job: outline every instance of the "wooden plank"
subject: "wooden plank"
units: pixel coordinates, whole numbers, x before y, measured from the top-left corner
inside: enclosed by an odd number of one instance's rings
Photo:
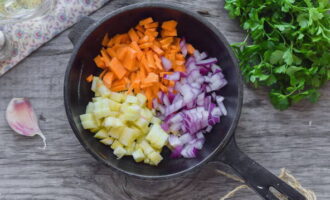
[[[115,199],[156,199],[160,200],[175,199],[185,200],[218,199],[239,184],[218,175],[215,170],[219,168],[226,169],[223,165],[211,163],[204,167],[198,172],[188,176],[166,181],[149,182],[138,180],[115,173],[108,168],[98,163],[84,150],[75,137],[66,119],[63,103],[63,85],[64,73],[72,50],[72,46],[67,38],[68,32],[66,31],[45,45],[0,79],[0,153],[0,199],[78,199]],[[319,102],[315,104],[304,102],[284,112],[274,110],[266,98],[266,91],[253,89],[245,87],[244,106],[237,133],[238,144],[247,154],[277,175],[282,166],[290,170],[304,186],[315,191],[319,199],[330,199],[330,168],[330,136],[330,84],[322,89],[322,96]],[[41,139],[37,137],[31,138],[24,138],[12,132],[5,121],[4,114],[7,105],[12,97],[29,97],[33,104],[40,118],[40,125],[47,138],[48,148],[43,152]],[[182,0],[178,1],[168,0],[162,1],[176,3],[193,11],[200,13],[221,30],[230,42],[237,42],[242,40],[244,35],[236,21],[229,19],[227,13],[223,8],[224,0]],[[135,0],[114,0],[93,15],[93,19],[99,19],[113,10],[132,3],[142,2]],[[257,195],[250,191],[238,193],[232,200],[253,200],[258,199]]]

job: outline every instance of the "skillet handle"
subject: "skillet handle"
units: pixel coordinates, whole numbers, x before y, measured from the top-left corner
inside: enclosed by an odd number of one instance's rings
[[[284,195],[288,197],[288,200],[307,200],[304,196],[297,191],[286,183],[274,175],[266,169],[250,158],[239,149],[237,145],[234,136],[223,150],[223,151],[220,155],[220,160],[231,167],[237,172],[239,176],[243,178],[247,185],[248,185],[260,195],[263,199],[268,200],[280,200],[269,190],[271,186]]]
[[[83,16],[80,21],[75,25],[71,31],[68,36],[73,45],[75,45],[81,36],[91,25],[95,23],[95,20],[87,16]]]

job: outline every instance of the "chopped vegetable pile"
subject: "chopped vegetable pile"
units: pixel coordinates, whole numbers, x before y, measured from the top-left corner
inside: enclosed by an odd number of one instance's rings
[[[176,31],[177,22],[172,20],[162,23],[160,35],[157,29],[160,23],[154,22],[152,18],[148,18],[141,21],[135,28],[131,28],[127,33],[117,35],[110,39],[106,35],[102,42],[103,48],[100,55],[95,58],[95,62],[98,67],[104,69],[100,76],[103,80],[107,87],[116,92],[121,91],[128,90],[128,93],[134,92],[136,94],[143,92],[147,97],[148,108],[152,108],[152,99],[156,98],[159,91],[167,92],[169,87],[174,87],[174,81],[164,79],[164,75],[171,74],[171,70],[185,72],[185,58],[181,51],[180,44],[180,40],[177,36],[177,29]],[[192,53],[195,49],[189,44],[187,49]]]
[[[269,95],[271,101],[275,108],[282,110],[286,109],[291,105],[303,99],[308,99],[313,102],[317,101],[320,95],[318,90],[326,81],[330,80],[330,4],[329,0],[318,0],[318,1],[306,0],[226,0],[225,8],[228,10],[231,17],[238,17],[243,28],[248,31],[248,36],[253,40],[253,44],[247,44],[247,40],[233,45],[235,51],[240,61],[241,68],[246,81],[252,83],[256,86],[266,86],[271,89]]]
[[[163,147],[168,147],[172,152],[171,157],[176,158],[180,157],[193,158],[197,156],[198,150],[202,149],[205,139],[204,134],[211,131],[213,125],[220,122],[220,117],[226,115],[227,111],[223,103],[224,98],[218,94],[219,90],[227,84],[221,69],[217,64],[217,58],[209,58],[205,52],[200,52],[182,38],[177,37],[177,22],[172,20],[163,22],[159,28],[159,22],[154,22],[152,18],[147,18],[139,22],[135,28],[130,29],[128,33],[118,34],[111,38],[106,35],[103,40],[101,54],[94,59],[95,63],[102,71],[99,76],[90,75],[86,78],[86,82],[92,82],[91,90],[95,93],[95,98],[87,105],[86,113],[80,116],[83,128],[95,133],[94,137],[100,139],[100,142],[111,147],[118,160],[124,156],[132,156],[135,161],[157,166],[163,158],[161,154]]]

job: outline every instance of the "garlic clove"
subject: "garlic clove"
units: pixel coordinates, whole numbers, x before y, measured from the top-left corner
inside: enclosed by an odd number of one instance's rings
[[[6,118],[9,125],[15,132],[21,135],[26,136],[33,136],[38,135],[43,139],[44,147],[45,150],[46,146],[46,139],[39,127],[37,118],[32,106],[30,102],[27,98],[13,98],[10,102],[7,108],[6,113]]]

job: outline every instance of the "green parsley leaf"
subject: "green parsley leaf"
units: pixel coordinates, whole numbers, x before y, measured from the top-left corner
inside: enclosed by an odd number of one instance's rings
[[[252,83],[255,87],[264,86],[269,87],[270,91],[269,95],[271,103],[278,109],[283,110],[303,99],[307,99],[315,103],[321,94],[317,90],[330,79],[330,18],[330,0],[324,0],[245,0],[226,0],[225,9],[228,10],[230,16],[238,18],[243,29],[247,31],[252,43],[247,42],[247,37],[243,42],[232,45],[234,51],[240,62],[240,67],[245,81]]]

